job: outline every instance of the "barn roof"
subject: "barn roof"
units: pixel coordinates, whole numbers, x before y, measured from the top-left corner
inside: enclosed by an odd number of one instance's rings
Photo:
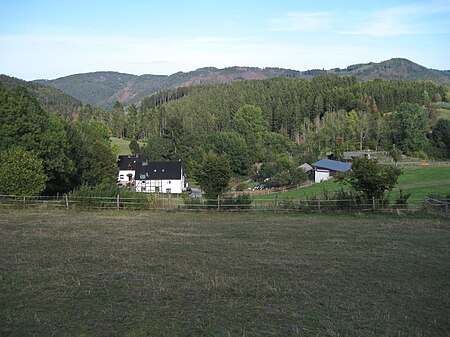
[[[346,163],[338,161],[327,159],[322,159],[312,164],[315,168],[331,170],[332,171],[341,172],[345,172],[349,170],[351,168],[352,164],[350,163]]]
[[[312,166],[307,163],[303,163],[305,164],[300,165],[298,168],[302,170],[302,171],[306,173],[312,170],[313,168]]]

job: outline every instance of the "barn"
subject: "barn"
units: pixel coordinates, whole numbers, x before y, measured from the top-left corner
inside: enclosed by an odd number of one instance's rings
[[[333,177],[336,173],[341,172],[345,172],[351,169],[352,164],[328,159],[323,159],[311,164],[314,168],[314,177],[316,183],[327,180]]]

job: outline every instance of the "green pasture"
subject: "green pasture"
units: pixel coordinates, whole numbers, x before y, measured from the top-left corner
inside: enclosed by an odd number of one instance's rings
[[[5,210],[0,220],[0,336],[326,336],[450,336],[450,222],[443,218],[431,218],[418,214],[404,217],[373,215],[304,215],[261,213],[175,212],[102,212],[26,210],[19,212]]]
[[[402,170],[402,174],[399,178],[397,187],[390,194],[393,200],[400,190],[411,194],[409,202],[416,204],[420,204],[423,200],[425,196],[434,194],[443,195],[450,194],[450,165],[441,167],[435,166],[405,167]],[[300,199],[315,196],[319,196],[325,193],[332,193],[344,188],[349,188],[345,185],[339,184],[332,180],[307,187],[280,193],[278,194],[278,198],[285,198]],[[254,198],[260,200],[273,199],[276,195],[266,195],[262,196],[255,196]]]
[[[110,138],[112,142],[113,146],[117,148],[119,156],[120,155],[127,155],[131,154],[130,147],[129,149],[130,140],[125,139],[121,138],[114,137],[110,137]],[[138,142],[141,147],[146,143],[144,143],[142,142]]]

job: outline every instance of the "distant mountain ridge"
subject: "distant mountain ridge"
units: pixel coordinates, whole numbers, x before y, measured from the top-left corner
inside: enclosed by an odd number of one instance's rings
[[[312,78],[319,75],[332,74],[343,76],[354,76],[362,81],[366,81],[380,78],[388,80],[395,79],[418,80],[429,80],[435,83],[450,86],[450,71],[445,71],[429,69],[406,59],[395,58],[383,62],[351,65],[344,69],[337,68],[329,70],[323,70],[317,69],[302,71],[278,68],[232,67],[221,69],[210,67],[202,68],[189,72],[180,72],[170,75],[134,75],[115,72],[97,72],[72,75],[52,80],[37,80],[33,82],[55,87],[76,98],[85,104],[109,108],[117,101],[127,105],[133,103],[139,103],[143,98],[159,91],[177,87],[219,83],[226,83],[243,80],[261,80],[276,77]]]

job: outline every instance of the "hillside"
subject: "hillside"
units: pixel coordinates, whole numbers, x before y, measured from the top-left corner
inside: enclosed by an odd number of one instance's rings
[[[378,63],[373,63],[352,65],[344,69],[333,69],[327,72],[339,75],[349,75],[357,77],[360,81],[367,81],[379,78],[390,80],[400,79],[409,80],[429,80],[437,84],[450,85],[450,74],[448,71],[444,71],[429,69],[406,59],[398,58],[388,60]]]
[[[13,88],[19,86],[23,86],[34,96],[35,96],[41,106],[48,111],[59,115],[65,119],[72,119],[79,111],[81,109],[82,103],[62,90],[54,87],[33,82],[29,82],[4,75],[0,75],[0,83],[7,88]]]
[[[373,63],[352,65],[344,69],[321,70],[317,69],[302,71],[278,68],[234,67],[219,69],[211,67],[202,68],[189,72],[178,72],[169,76],[163,75],[143,75],[139,76],[114,72],[97,72],[72,75],[52,80],[36,80],[35,82],[55,87],[86,103],[101,107],[112,107],[115,102],[119,101],[126,105],[133,103],[138,103],[145,97],[159,91],[177,87],[229,82],[247,80],[262,80],[277,77],[291,77],[311,79],[316,76],[326,74],[335,74],[341,76],[354,76],[363,82],[377,78],[389,79],[428,80],[438,84],[450,85],[450,72],[429,69],[405,59],[392,59],[379,63]]]
[[[126,105],[140,102],[142,98],[165,89],[186,86],[192,86],[204,84],[223,83],[228,83],[233,81],[257,79],[261,80],[276,77],[310,77],[298,71],[275,68],[265,68],[265,69],[245,67],[236,67],[220,69],[210,67],[208,68],[203,68],[190,72],[178,72],[169,76],[161,75],[143,75],[139,76],[114,72],[97,72],[82,74],[71,75],[53,80],[37,80],[34,82],[55,87],[77,98],[86,104],[90,104],[101,107],[111,107],[117,100]]]

